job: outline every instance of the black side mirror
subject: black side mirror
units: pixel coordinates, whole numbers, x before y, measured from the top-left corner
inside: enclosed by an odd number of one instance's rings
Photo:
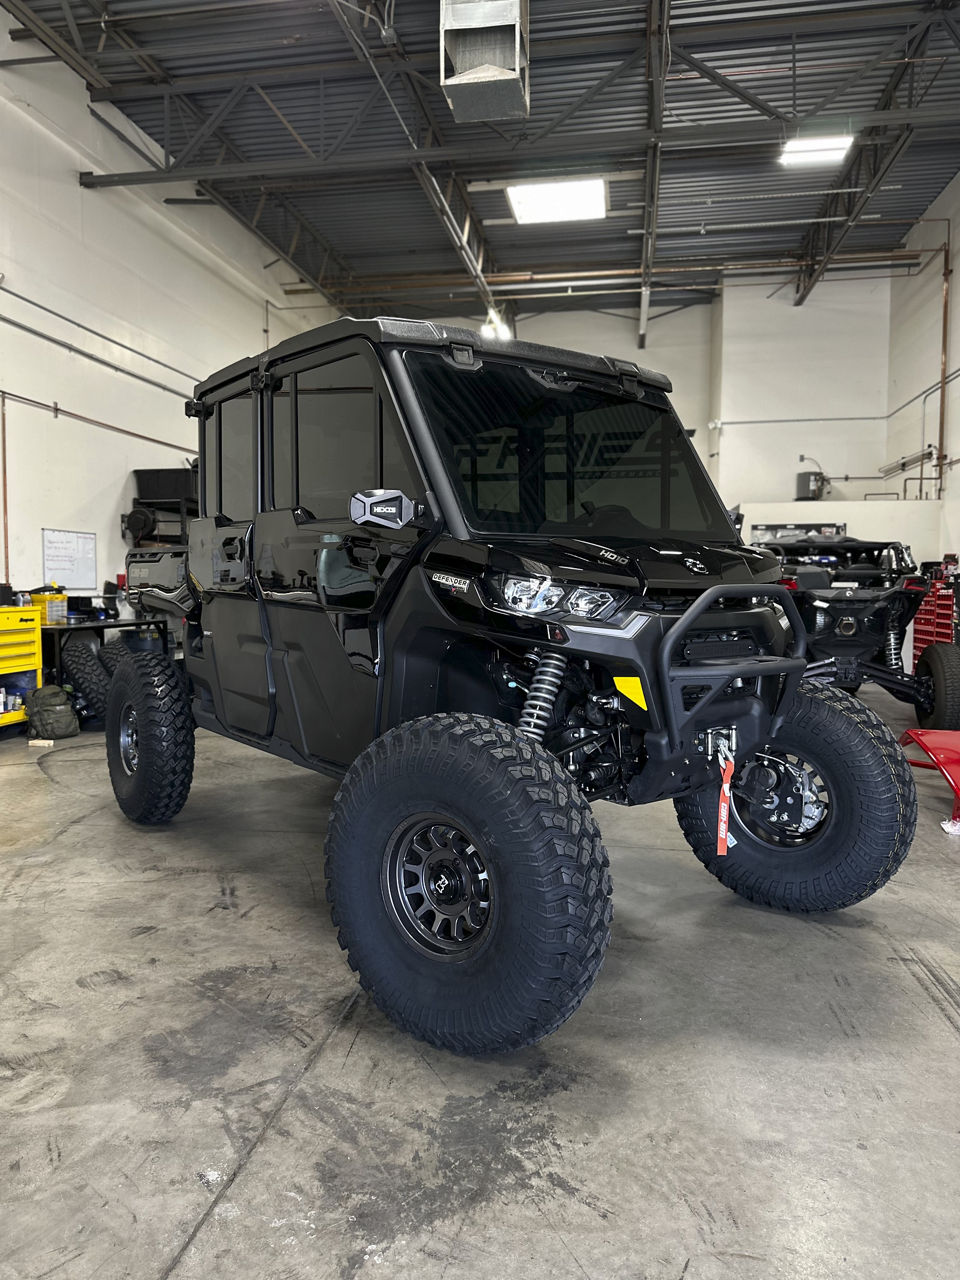
[[[370,490],[357,492],[350,499],[349,512],[350,518],[357,524],[375,524],[391,528],[400,528],[408,524],[414,518],[416,511],[414,503],[400,491],[392,490]]]

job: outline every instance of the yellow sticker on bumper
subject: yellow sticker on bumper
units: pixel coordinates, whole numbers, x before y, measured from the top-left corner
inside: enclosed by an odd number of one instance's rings
[[[615,676],[614,682],[617,690],[646,711],[647,705],[641,679],[635,676]]]

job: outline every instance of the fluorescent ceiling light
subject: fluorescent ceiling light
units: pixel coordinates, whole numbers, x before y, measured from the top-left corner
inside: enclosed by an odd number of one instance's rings
[[[606,217],[606,197],[604,178],[591,178],[574,180],[508,185],[506,191],[516,222],[521,224],[580,221],[602,219]]]
[[[806,136],[791,139],[785,142],[780,158],[782,164],[791,166],[810,165],[826,165],[839,163],[845,156],[853,141],[853,136]]]

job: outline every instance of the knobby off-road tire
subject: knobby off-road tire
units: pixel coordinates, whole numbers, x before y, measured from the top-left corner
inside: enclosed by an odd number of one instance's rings
[[[949,643],[936,643],[926,647],[921,653],[916,664],[915,676],[932,680],[933,702],[929,708],[916,704],[917,721],[922,729],[960,730],[960,649]]]
[[[75,691],[83,697],[92,712],[101,720],[105,716],[108,697],[110,678],[94,651],[76,639],[63,644],[61,663],[64,674]]]
[[[829,911],[855,904],[879,889],[897,871],[910,848],[916,826],[917,796],[910,768],[896,740],[879,718],[858,700],[829,685],[810,683],[801,686],[782,729],[770,745],[770,754],[805,762],[816,794],[827,799],[825,815],[807,832],[798,832],[791,844],[790,828],[777,830],[768,812],[737,797],[735,776],[729,827],[733,840],[726,856],[717,857],[716,842],[719,784],[674,802],[684,836],[706,868],[731,890],[754,902],[796,912]]]
[[[110,775],[116,799],[123,813],[135,823],[158,824],[169,822],[184,807],[191,786],[194,758],[194,726],[186,684],[180,672],[168,658],[159,654],[130,652],[123,657],[111,680],[106,719],[107,756]]]
[[[115,639],[101,646],[97,652],[97,656],[108,675],[108,679],[113,675],[120,663],[131,651],[125,642],[121,639]]]
[[[440,714],[409,722],[378,738],[350,767],[335,799],[326,846],[327,893],[341,946],[377,1006],[402,1029],[436,1046],[460,1053],[479,1054],[519,1049],[553,1032],[576,1010],[598,974],[609,938],[612,914],[608,858],[589,804],[554,757],[506,723],[462,714]]]

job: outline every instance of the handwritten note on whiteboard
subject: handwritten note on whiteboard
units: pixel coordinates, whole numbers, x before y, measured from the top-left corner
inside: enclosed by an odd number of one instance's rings
[[[45,584],[54,582],[71,590],[96,590],[98,584],[96,556],[96,533],[91,533],[44,528],[42,532],[43,540],[43,575]]]

